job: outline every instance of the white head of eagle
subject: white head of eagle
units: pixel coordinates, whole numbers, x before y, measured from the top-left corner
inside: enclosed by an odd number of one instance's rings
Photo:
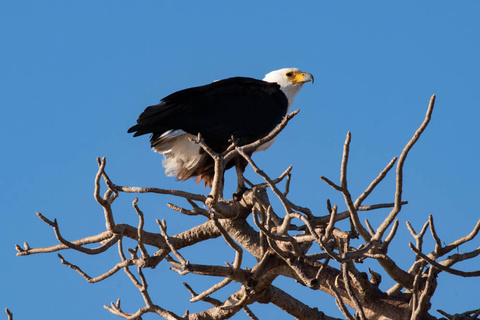
[[[138,122],[127,131],[135,136],[151,133],[150,141],[153,150],[164,155],[163,165],[168,176],[174,176],[181,181],[197,176],[197,182],[204,180],[206,186],[211,186],[214,174],[214,163],[210,156],[198,145],[188,139],[195,138],[200,133],[208,146],[221,154],[229,145],[229,139],[233,136],[239,145],[249,144],[267,135],[279,124],[292,106],[296,95],[305,83],[314,80],[313,76],[296,68],[285,68],[268,73],[263,80],[243,77],[235,77],[216,81],[207,85],[185,89],[174,93],[162,99],[160,103],[146,108],[136,121]],[[258,148],[255,152],[266,149],[274,142],[271,140]],[[239,161],[242,167],[242,173],[247,162]],[[233,166],[234,162],[227,164],[227,169]]]

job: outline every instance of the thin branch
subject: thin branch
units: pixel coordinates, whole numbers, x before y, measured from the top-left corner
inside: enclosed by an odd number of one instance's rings
[[[402,206],[401,204],[402,200],[403,184],[403,167],[407,156],[409,152],[418,140],[430,121],[434,106],[435,100],[435,95],[433,95],[430,100],[426,115],[424,120],[420,126],[416,131],[414,135],[407,144],[403,150],[400,156],[397,164],[396,177],[396,184],[395,203],[394,207],[378,229],[376,235],[371,239],[377,241],[382,239],[383,235],[387,229],[389,225],[393,222],[400,211]]]
[[[67,266],[78,273],[89,283],[94,283],[99,282],[108,278],[113,275],[124,267],[134,265],[134,261],[130,259],[122,261],[116,264],[113,268],[106,272],[98,276],[93,278],[91,277],[87,274],[79,267],[65,260],[62,255],[58,254],[58,256],[60,259],[62,264],[63,264]]]
[[[292,177],[291,173],[288,173],[286,182],[285,186],[285,190],[283,194],[284,194],[285,198],[287,196],[290,190],[290,186],[291,178]],[[291,169],[291,166],[290,167]]]
[[[312,308],[305,304],[301,301],[290,295],[284,291],[272,285],[271,285],[266,289],[264,290],[265,300],[261,300],[265,302],[269,302],[298,319],[307,320],[316,320],[320,319],[325,320],[341,320],[338,318],[334,318],[326,315],[315,307],[316,308]]]
[[[273,139],[285,128],[288,123],[293,117],[299,113],[299,110],[296,110],[285,116],[281,123],[276,126],[268,135],[256,141],[246,145],[240,147],[243,152],[247,154],[254,151],[260,146]],[[238,150],[237,149],[229,151],[225,156],[224,159],[227,164],[231,160],[238,155]]]
[[[383,242],[381,249],[382,251],[386,253],[388,251],[388,247],[390,243],[393,239],[396,234],[399,225],[399,221],[400,220],[396,219],[389,234],[387,236]]]
[[[259,222],[258,218],[258,214],[255,209],[253,212],[253,216],[255,225],[259,228],[261,232],[271,239],[279,241],[288,242],[292,245],[293,253],[294,251],[295,256],[299,256],[301,252],[299,248],[298,243],[293,237],[289,236],[283,236],[274,234],[268,230]]]
[[[371,236],[373,236],[375,233],[373,228],[370,223],[368,219],[365,219],[365,224],[367,228],[367,229]]]
[[[225,166],[227,162],[224,159],[224,155],[217,153],[206,144],[202,137],[199,132],[196,139],[190,139],[190,141],[199,145],[214,161],[214,176],[211,191],[207,197],[205,204],[210,208],[214,208],[217,202],[222,199],[223,195],[223,187]],[[232,138],[232,144],[235,144],[234,140]]]
[[[185,215],[195,216],[196,215],[202,215],[209,218],[210,214],[208,211],[208,210],[201,208],[197,206],[190,210],[180,207],[171,203],[167,203],[167,206],[172,209]]]
[[[193,296],[190,300],[190,302],[196,302],[202,300],[202,301],[206,301],[207,297],[208,296],[226,286],[232,282],[232,279],[226,278],[220,282],[211,287],[203,292],[197,295]]]
[[[254,162],[244,151],[243,147],[237,147],[236,149],[239,154],[247,161],[257,174],[261,176],[269,185],[272,190],[275,194],[280,200],[284,207],[287,215],[291,212],[291,208],[289,203],[288,201],[283,194],[277,187],[270,177],[261,170]]]
[[[394,205],[394,203],[381,203],[383,204],[365,205],[359,206],[356,211],[368,211],[380,209],[385,208],[392,208]],[[326,225],[329,221],[330,217],[330,213],[329,215],[318,217],[312,217],[314,218],[310,220],[313,225]],[[335,222],[343,220],[349,218],[350,215],[348,210],[338,213],[335,218]],[[304,212],[293,206],[292,207],[293,209],[297,211]],[[405,205],[409,203],[406,201],[402,201],[402,205]]]
[[[95,248],[86,248],[72,242],[65,240],[62,236],[56,219],[52,222],[44,216],[41,213],[37,212],[37,216],[43,221],[52,227],[53,227],[57,240],[64,245],[71,249],[84,253],[92,255],[98,254],[104,252],[116,243],[122,235],[120,234],[112,234],[109,240],[99,247]]]
[[[471,240],[476,237],[480,230],[480,219],[476,224],[471,232],[467,235],[463,237],[440,249],[439,248],[439,253],[440,255],[444,255],[453,250],[459,247],[460,245],[465,243]]]
[[[209,297],[206,296],[201,299],[201,300],[208,303],[212,304],[214,306],[218,307],[222,305],[222,302],[219,300]],[[191,300],[189,301],[193,302],[192,299],[197,297],[198,296],[196,292],[186,283],[184,281],[183,285],[185,286],[192,296]]]
[[[429,223],[432,236],[436,243],[434,252],[437,253],[439,252],[440,248],[442,248],[442,244],[440,238],[439,238],[435,229],[434,224],[433,216],[429,214],[429,218],[428,223]],[[422,249],[420,248],[419,248],[420,250]]]
[[[215,225],[222,235],[230,247],[235,250],[236,253],[235,258],[233,265],[234,270],[235,269],[239,269],[241,266],[243,254],[243,249],[232,239],[224,228],[219,222],[214,213],[212,211],[211,218],[214,221]]]
[[[177,258],[180,262],[182,266],[182,268],[185,268],[189,263],[188,261],[184,259],[182,255],[178,252],[171,242],[169,237],[166,232],[166,223],[164,219],[160,222],[157,218],[156,220],[157,224],[158,224],[161,231],[161,233],[164,238],[164,239],[171,251]]]
[[[5,308],[5,311],[8,317],[8,320],[13,320],[13,315],[11,311],[7,308]]]
[[[329,262],[331,258],[327,255],[325,258],[324,262],[323,262],[318,271],[316,275],[317,282],[318,281],[319,281],[323,271],[325,269]]]
[[[475,271],[467,272],[458,270],[444,266],[441,264],[431,259],[426,255],[413,246],[413,244],[409,243],[410,249],[415,252],[418,256],[433,267],[439,270],[444,271],[448,273],[464,277],[479,277],[480,275],[480,269],[479,271]]]
[[[412,308],[412,315],[410,320],[418,320],[423,319],[426,312],[428,311],[429,307],[430,300],[434,292],[435,273],[433,272],[433,268],[430,268],[427,279],[425,287],[422,293],[419,298],[418,303],[416,309]]]
[[[200,194],[195,194],[178,190],[167,189],[163,189],[152,187],[135,187],[121,186],[115,185],[115,190],[127,193],[152,193],[170,195],[180,197],[191,200],[198,201],[204,203],[207,199],[204,195]]]
[[[56,246],[34,248],[30,248],[26,242],[25,244],[25,249],[22,249],[19,245],[15,245],[17,252],[17,256],[20,256],[33,254],[54,252],[62,250],[69,249],[70,247],[66,245],[62,244],[54,245]],[[99,243],[105,240],[112,238],[112,233],[108,230],[97,235],[84,238],[70,242],[78,246],[95,243]]]
[[[320,179],[327,183],[330,186],[334,189],[340,192],[342,191],[342,188],[327,178],[323,176],[320,176]]]
[[[347,184],[347,169],[349,154],[349,149],[351,138],[351,134],[349,131],[344,144],[344,148],[341,167],[341,175],[340,179],[341,183],[341,191],[344,196],[345,202],[347,206],[349,213],[351,222],[355,228],[355,229],[361,236],[367,243],[371,237],[368,231],[364,228],[359,219],[357,209],[352,200]]]
[[[420,251],[422,250],[423,244],[423,238],[429,224],[429,221],[426,222],[419,233],[416,233],[412,225],[407,220],[406,224],[409,231],[416,241],[416,248]]]
[[[290,173],[293,167],[294,166],[289,166],[280,176],[272,180],[273,183],[276,184],[280,183],[285,177],[287,177],[286,190],[284,193],[285,197],[288,193],[287,188],[288,190],[288,188],[291,175],[291,173]],[[256,187],[258,189],[266,188],[270,186],[269,185],[268,183],[260,183],[256,185],[253,185],[252,183],[252,187]]]
[[[382,181],[393,166],[395,163],[398,157],[394,157],[389,163],[380,173],[372,182],[362,194],[355,200],[354,205],[357,209],[359,207],[364,200],[368,197],[378,184]]]
[[[144,217],[143,213],[139,208],[137,204],[139,198],[135,198],[132,204],[136,212],[139,217],[139,224],[137,229],[138,229],[137,233],[138,239],[137,243],[143,257],[147,258],[150,256],[149,255],[144,245],[143,238],[144,230],[143,232],[144,221]]]
[[[461,254],[454,254],[450,256],[449,256],[444,260],[440,262],[441,265],[449,267],[454,264],[458,262],[466,260],[471,259],[478,256],[480,253],[480,247],[475,250]]]
[[[106,200],[103,199],[100,195],[100,180],[104,171],[106,164],[106,159],[104,156],[101,160],[97,157],[97,162],[99,165],[99,169],[96,175],[94,182],[95,186],[94,191],[94,197],[99,204],[103,207],[107,205]]]
[[[480,309],[476,309],[478,310],[467,311],[460,314],[451,315],[446,312],[441,310],[437,310],[439,313],[446,317],[450,320],[462,319],[475,320],[480,316]]]
[[[335,223],[335,220],[337,212],[337,206],[335,205],[331,208],[330,213],[330,219],[327,226],[325,230],[325,235],[326,239],[330,239],[331,238]]]
[[[337,285],[332,285],[330,281],[327,280],[327,283],[331,291],[333,291],[334,294],[336,298],[335,302],[337,306],[342,313],[347,319],[351,320],[355,320],[355,319],[348,310],[345,305],[342,298],[339,293],[337,289],[336,290]],[[337,278],[338,280],[338,275],[334,283],[338,283]]]
[[[105,175],[106,176],[105,170],[106,162],[106,156],[101,159],[97,158],[97,162],[99,165],[99,169],[96,175],[94,185],[95,185],[94,192],[94,197],[98,203],[102,206],[104,210],[104,214],[107,230],[112,231],[115,225],[114,219],[113,217],[113,213],[111,209],[111,205],[113,201],[117,196],[115,193],[111,199],[110,196],[113,192],[110,185],[108,188],[103,199],[100,195],[100,178]]]
[[[371,276],[370,280],[369,280],[374,286],[378,287],[380,285],[382,278],[381,274],[378,273],[373,271],[369,268],[367,269]]]
[[[248,306],[243,306],[243,309],[249,318],[253,320],[259,320],[259,319],[252,311]]]

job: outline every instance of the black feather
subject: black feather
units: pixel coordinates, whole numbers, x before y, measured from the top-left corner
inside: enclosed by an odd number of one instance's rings
[[[207,144],[217,152],[222,152],[227,148],[230,137],[234,136],[241,145],[250,143],[268,134],[279,123],[286,114],[288,106],[287,98],[277,83],[271,83],[251,78],[236,77],[217,81],[207,85],[185,89],[174,93],[162,99],[159,104],[147,107],[137,120],[137,124],[131,127],[128,131],[136,136],[152,133],[152,142],[166,131],[181,129],[186,132],[195,135],[201,133]]]

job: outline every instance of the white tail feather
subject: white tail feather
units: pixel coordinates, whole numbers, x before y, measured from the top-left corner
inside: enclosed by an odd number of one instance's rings
[[[168,176],[176,176],[184,169],[190,170],[198,164],[202,158],[200,151],[200,146],[190,141],[188,138],[195,139],[194,135],[186,133],[182,130],[174,130],[163,134],[159,139],[154,142],[153,150],[164,155],[165,158],[162,163],[165,169],[165,174]]]

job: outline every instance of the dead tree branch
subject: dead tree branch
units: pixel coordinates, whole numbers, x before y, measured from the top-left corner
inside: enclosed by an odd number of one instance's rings
[[[130,312],[124,310],[119,299],[104,308],[123,319],[140,319],[144,314],[151,313],[165,319],[184,319],[188,320],[209,319],[217,320],[230,318],[242,310],[252,319],[259,319],[252,310],[253,303],[271,303],[297,319],[308,320],[318,319],[337,320],[314,307],[308,305],[272,284],[277,277],[290,278],[313,291],[324,291],[334,299],[341,313],[348,319],[437,319],[429,313],[431,300],[437,289],[436,277],[442,272],[464,277],[479,277],[480,271],[461,271],[451,267],[456,263],[478,257],[480,248],[447,256],[453,250],[475,238],[480,230],[480,220],[469,234],[447,245],[443,245],[431,215],[418,234],[408,221],[407,226],[416,242],[409,245],[415,256],[415,261],[409,270],[402,269],[388,248],[399,230],[400,210],[408,202],[402,199],[404,166],[407,156],[426,128],[431,118],[435,100],[432,95],[425,118],[398,158],[394,157],[368,185],[362,193],[354,197],[348,187],[352,174],[347,175],[352,136],[349,132],[344,143],[340,172],[340,181],[336,183],[322,176],[323,180],[343,197],[344,204],[333,204],[327,201],[327,210],[313,210],[292,202],[291,165],[275,180],[252,159],[252,152],[261,145],[275,138],[298,112],[291,113],[267,136],[247,145],[239,146],[233,138],[230,147],[223,153],[215,153],[199,135],[194,141],[215,160],[215,173],[212,191],[206,195],[166,189],[122,186],[114,184],[106,172],[106,158],[97,159],[99,167],[94,180],[94,197],[100,206],[105,220],[105,232],[72,241],[65,239],[56,219],[52,221],[38,213],[40,219],[53,228],[58,244],[41,248],[32,248],[26,243],[16,246],[18,256],[67,250],[93,255],[102,254],[117,243],[119,259],[104,273],[91,277],[81,267],[67,261],[62,255],[58,255],[62,263],[78,273],[89,283],[103,282],[122,269],[140,293],[144,303]],[[209,309],[180,316],[160,305],[150,293],[145,268],[155,269],[161,263],[166,263],[172,271],[197,277],[220,277],[219,282],[197,294],[188,284],[184,284],[191,295],[190,302],[205,301],[213,306]],[[131,202],[139,223],[135,225],[119,223],[114,218],[112,205],[120,193],[150,193],[184,198],[188,203],[185,207],[167,203],[168,208],[180,213],[179,219],[188,219],[198,214],[208,219],[204,222],[177,234],[167,234],[167,221],[158,219],[141,210],[137,198]],[[227,249],[235,253],[234,261],[219,265],[194,263],[184,257],[184,248],[218,237],[225,239]],[[241,158],[248,162],[263,182],[254,184],[237,172],[238,178],[245,180],[250,187],[237,199],[223,199],[223,173],[230,162]],[[363,204],[396,164],[395,198],[394,203]],[[391,209],[377,230],[369,221],[366,213],[383,208]],[[479,319],[480,309],[453,315],[438,311],[449,319]],[[432,252],[424,254],[424,238],[429,227],[435,246]],[[375,271],[360,264],[367,259],[375,259],[382,269]],[[390,290],[382,291],[381,282],[387,276],[396,282]],[[145,231],[147,225],[156,220],[160,233]],[[123,248],[126,239],[131,239],[135,243],[133,248]],[[223,300],[216,297],[220,290],[227,295]],[[281,192],[279,183],[286,179],[285,190]],[[350,223],[348,229],[339,221],[349,219]],[[107,190],[101,195],[102,179]],[[246,259],[247,252],[256,259]],[[349,307],[356,311],[353,316]]]

